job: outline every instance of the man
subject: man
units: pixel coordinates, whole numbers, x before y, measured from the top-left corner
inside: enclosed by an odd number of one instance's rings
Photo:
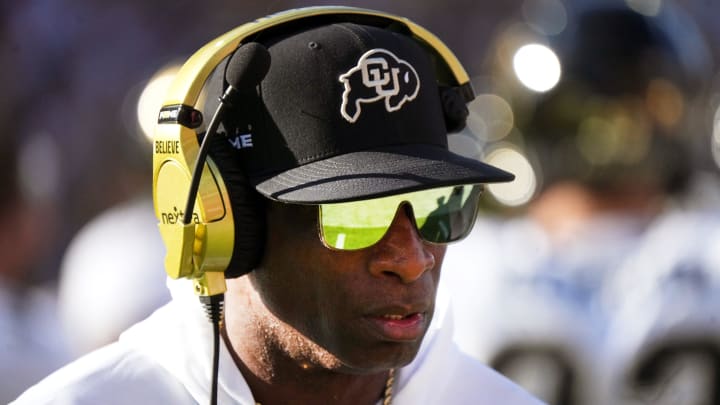
[[[202,206],[193,208],[194,194],[176,186],[186,177],[176,176],[186,145],[197,140],[194,133],[186,142],[162,137],[174,128],[189,108],[169,103],[162,109],[156,145],[155,207],[168,249],[167,272],[193,279],[198,292],[216,297],[225,292],[224,318],[217,366],[210,365],[212,334],[202,311],[185,281],[170,281],[173,301],[123,334],[118,342],[89,355],[59,371],[25,393],[15,403],[133,403],[172,404],[213,402],[247,404],[534,404],[538,402],[505,378],[461,354],[451,343],[450,323],[440,328],[442,313],[433,320],[436,293],[446,244],[464,236],[473,224],[481,183],[512,180],[510,173],[448,152],[446,127],[456,129],[465,117],[450,89],[439,86],[432,58],[442,61],[448,57],[426,48],[411,32],[412,24],[380,13],[350,9],[313,9],[287,23],[277,22],[292,14],[279,15],[250,26],[267,25],[255,35],[246,37],[234,55],[216,69],[225,79],[219,88],[208,79],[209,90],[223,95],[218,109],[224,135],[214,134],[214,118],[200,137],[210,140],[209,155],[231,201],[217,221],[233,218],[233,236],[210,240],[217,224],[209,221],[208,197],[216,188],[198,192]],[[228,282],[214,283],[212,253],[224,249],[223,241],[232,241],[232,253],[220,256]],[[190,230],[188,255],[174,244],[174,229]],[[202,127],[194,109],[182,131]],[[192,215],[181,215],[177,207],[187,197]],[[225,49],[222,38],[205,50]],[[243,97],[229,99],[235,89]],[[183,228],[176,227],[178,218],[183,216]],[[176,274],[171,264],[181,263]]]

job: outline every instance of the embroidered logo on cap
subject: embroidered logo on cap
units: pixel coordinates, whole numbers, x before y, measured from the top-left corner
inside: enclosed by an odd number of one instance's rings
[[[408,62],[400,59],[390,51],[378,48],[368,51],[362,55],[355,66],[338,78],[344,85],[344,91],[342,97],[341,113],[344,118],[351,123],[356,122],[361,113],[361,103],[369,103],[384,100],[385,107],[388,112],[399,110],[405,102],[413,100],[417,95],[420,87],[418,74]]]

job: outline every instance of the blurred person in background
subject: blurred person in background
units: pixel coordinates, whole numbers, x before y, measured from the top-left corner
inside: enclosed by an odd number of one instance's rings
[[[2,135],[0,151],[0,224],[0,306],[0,403],[7,403],[30,385],[69,360],[70,356],[66,348],[56,310],[56,298],[53,286],[36,281],[38,274],[43,272],[44,258],[48,254],[56,220],[51,204],[44,199],[44,195],[33,192],[33,186],[42,183],[42,179],[34,179],[26,177],[30,171],[25,168],[33,153],[42,148],[38,145],[21,145],[9,131]]]
[[[148,6],[125,4],[113,8],[63,2],[3,3],[0,7],[0,55],[5,62],[0,69],[4,95],[0,118],[5,124],[0,161],[2,174],[0,250],[3,258],[0,268],[0,381],[0,403],[7,403],[31,385],[80,354],[107,340],[128,324],[146,316],[162,296],[169,297],[162,276],[152,271],[140,282],[141,272],[158,263],[146,253],[159,238],[155,224],[136,220],[152,210],[150,200],[150,142],[135,132],[136,82],[147,73],[147,65],[136,67],[119,61],[148,58],[158,50],[143,24],[138,23]],[[145,193],[145,201],[122,202]],[[103,254],[106,261],[87,262]],[[109,207],[114,214],[101,215]],[[104,311],[103,323],[96,316]],[[157,258],[163,252],[152,252]],[[107,34],[106,30],[123,34]]]
[[[151,197],[139,196],[108,209],[86,224],[71,241],[61,262],[58,296],[58,309],[63,332],[73,356],[77,357],[116,340],[122,332],[133,324],[145,318],[171,298],[165,282],[166,275],[156,270],[163,267],[164,247],[157,228]]]
[[[169,84],[179,68],[175,62],[161,67],[139,86],[132,89],[126,97],[124,112],[126,123],[125,153],[140,156],[131,164],[126,164],[125,181],[145,184],[125,199],[109,207],[86,222],[71,239],[61,259],[58,286],[58,311],[69,349],[75,358],[118,339],[122,331],[148,316],[171,298],[166,283],[166,275],[156,270],[163,266],[164,246],[158,232],[151,194],[149,168],[152,130]]]
[[[498,56],[513,50],[512,78],[500,71],[495,89],[512,107],[515,131],[497,144],[524,154],[535,189],[530,200],[506,218],[480,218],[473,232],[464,242],[451,248],[444,269],[449,290],[453,291],[456,339],[463,348],[510,376],[547,402],[555,404],[615,404],[650,397],[653,404],[660,403],[657,390],[641,395],[624,370],[633,368],[644,340],[635,339],[629,346],[620,344],[628,321],[620,325],[615,318],[632,302],[636,321],[649,302],[623,299],[636,296],[635,288],[655,286],[659,270],[678,268],[677,257],[692,256],[713,244],[708,232],[680,244],[691,249],[675,256],[663,255],[663,244],[653,244],[661,230],[671,236],[678,221],[685,225],[675,238],[719,227],[716,213],[699,207],[694,188],[706,158],[695,154],[700,141],[709,151],[709,133],[697,111],[710,70],[702,40],[691,21],[682,19],[676,7],[667,1],[657,10],[640,9],[641,2],[576,2],[565,5],[557,1],[528,2],[523,9],[526,29],[513,25],[498,40]],[[703,184],[699,188],[706,195],[717,195],[717,177]],[[625,279],[642,257],[643,274],[631,277],[636,284],[616,280]],[[555,76],[555,82],[545,86],[538,83],[541,75]],[[547,69],[540,59],[545,55],[557,58]],[[712,273],[711,260],[694,272]],[[715,394],[707,389],[699,395],[708,398]],[[651,382],[661,386],[668,381],[658,378]],[[624,356],[609,352],[622,347]],[[477,266],[477,272],[468,272],[468,266]]]

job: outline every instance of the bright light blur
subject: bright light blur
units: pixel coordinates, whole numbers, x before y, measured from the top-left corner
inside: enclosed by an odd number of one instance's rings
[[[154,128],[157,121],[157,116],[165,97],[167,91],[179,68],[176,64],[171,66],[164,68],[159,71],[150,79],[140,95],[137,107],[137,118],[141,129],[143,133],[148,140],[152,140]]]
[[[662,8],[662,0],[625,0],[628,7],[639,13],[650,17],[657,16]]]
[[[469,114],[467,120],[467,128],[480,139],[484,141],[496,141],[503,138],[509,134],[513,127],[514,119],[512,110],[508,102],[499,96],[494,94],[479,94],[475,100],[468,104]]]
[[[545,92],[551,89],[558,83],[561,73],[561,68],[559,60],[556,54],[549,47],[539,44],[526,44],[518,49],[513,57],[513,67],[516,75],[522,84],[531,90],[538,92]]]
[[[535,192],[537,185],[537,180],[535,172],[528,160],[523,154],[513,147],[508,145],[502,145],[490,152],[485,159],[487,163],[499,167],[512,173],[516,176],[514,181],[506,183],[490,184],[487,187],[492,196],[500,203],[509,206],[519,206],[525,204],[531,199]]]

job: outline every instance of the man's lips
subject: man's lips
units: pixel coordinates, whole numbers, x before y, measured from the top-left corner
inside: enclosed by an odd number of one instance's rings
[[[411,312],[407,313],[403,312],[388,312],[380,314],[370,315],[365,318],[369,320],[371,327],[385,339],[392,341],[413,341],[421,339],[426,329],[427,316],[425,312]]]

